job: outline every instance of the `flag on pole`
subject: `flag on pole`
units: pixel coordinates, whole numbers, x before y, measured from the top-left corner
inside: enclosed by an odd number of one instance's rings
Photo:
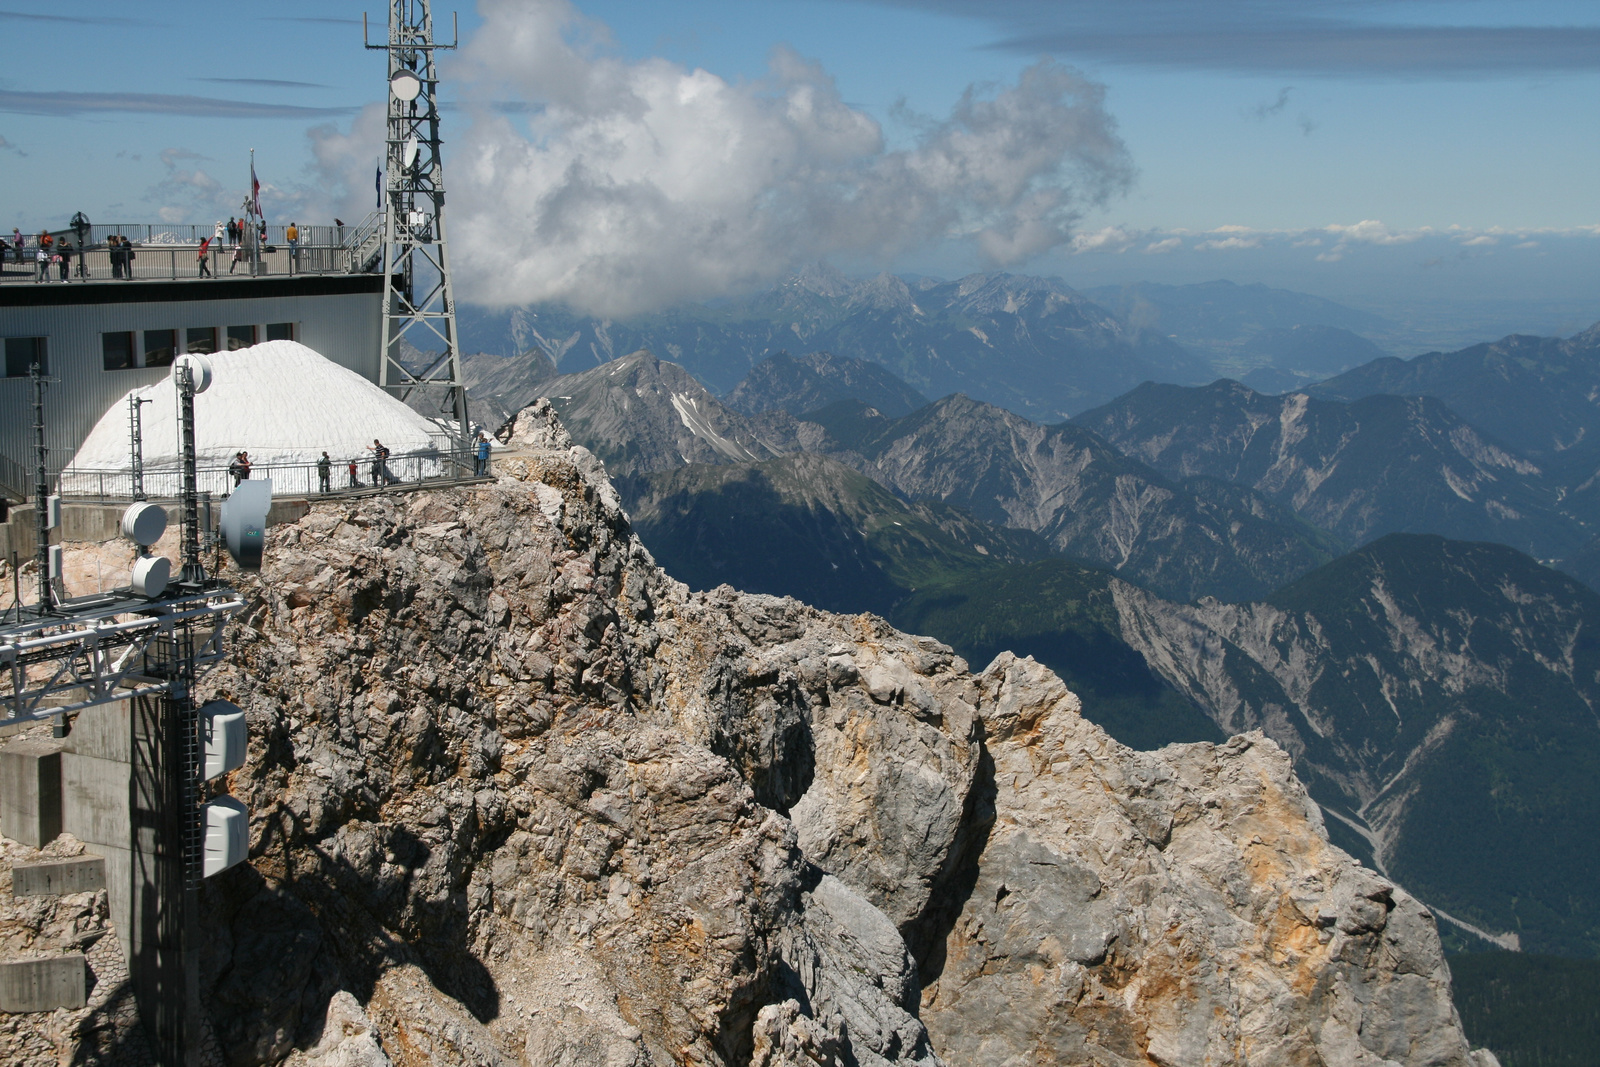
[[[255,215],[259,217],[263,217],[260,209],[259,198],[260,183],[256,175],[252,152],[251,165],[251,200],[252,210]]]
[[[375,182],[376,208],[381,210],[383,206],[382,183],[382,169],[379,167],[375,169]]]

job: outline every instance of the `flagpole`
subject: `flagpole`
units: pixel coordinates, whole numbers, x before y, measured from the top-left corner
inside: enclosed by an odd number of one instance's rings
[[[251,224],[253,231],[251,237],[251,246],[253,250],[253,261],[252,276],[259,277],[261,273],[261,246],[260,231],[253,218]],[[251,178],[250,191],[253,216],[259,216],[260,210],[257,179],[254,164],[254,147],[250,151],[250,172]]]

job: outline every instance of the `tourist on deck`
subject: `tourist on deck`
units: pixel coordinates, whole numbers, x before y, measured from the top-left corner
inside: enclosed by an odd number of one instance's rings
[[[298,243],[300,237],[296,222],[291,222],[286,231],[286,240],[288,247],[291,273],[298,271],[300,265]]]
[[[250,463],[247,452],[239,451],[228,468],[228,472],[233,476],[235,488],[244,480],[248,480],[250,476]]]
[[[59,265],[59,277],[62,282],[70,282],[70,267],[73,250],[69,242],[64,238],[59,245],[55,260]]]
[[[125,236],[121,236],[120,241],[125,279],[131,280],[133,276],[133,261],[135,257],[135,251],[131,241]]]
[[[230,216],[226,229],[228,244],[235,245],[239,243],[242,229],[239,223],[235,218]]]
[[[491,445],[485,433],[480,431],[478,435],[475,450],[475,477],[483,477],[487,475]]]
[[[212,242],[212,238],[207,238],[199,247],[197,255],[197,259],[199,270],[199,277],[212,277],[208,262],[209,248]]]
[[[369,449],[374,453],[371,469],[372,483],[376,487],[392,483],[392,477],[387,468],[387,460],[391,451],[375,438]]]
[[[15,255],[16,259],[19,264],[25,262],[24,255],[25,238],[21,233],[19,228],[14,228],[12,241],[15,251]]]
[[[317,462],[317,466],[319,481],[319,491],[323,493],[331,493],[331,476],[332,462],[328,452],[323,450],[320,458]]]
[[[351,458],[348,463],[349,488],[358,488],[362,487],[358,474],[358,466],[356,458]]]
[[[36,270],[35,283],[48,282],[48,269],[50,261],[50,253],[43,245],[36,249],[35,258]]]

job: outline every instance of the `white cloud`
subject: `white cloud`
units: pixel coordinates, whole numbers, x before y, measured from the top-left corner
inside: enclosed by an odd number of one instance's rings
[[[1103,88],[1047,60],[1026,69],[1015,86],[966,92],[944,120],[922,124],[910,148],[890,150],[876,120],[845,103],[827,73],[785,48],[774,51],[766,78],[742,84],[658,59],[629,62],[603,52],[604,27],[582,18],[566,0],[486,0],[483,27],[446,72],[470,101],[471,126],[456,134],[447,180],[458,285],[475,300],[499,304],[558,299],[590,312],[615,315],[755,287],[805,263],[839,253],[883,259],[952,238],[968,241],[989,261],[1006,265],[1068,243],[1083,209],[1127,189],[1133,167],[1103,105]],[[490,105],[508,99],[531,104],[524,115]]]
[[[1263,240],[1258,236],[1233,236],[1225,238],[1209,240],[1201,242],[1195,246],[1197,250],[1223,250],[1227,251],[1253,249],[1260,248]]]
[[[1379,220],[1364,220],[1352,225],[1331,225],[1324,227],[1327,232],[1336,236],[1340,244],[1353,243],[1362,243],[1380,245],[1393,245],[1409,243],[1418,239],[1422,234],[1418,231],[1393,231]]]
[[[1166,254],[1182,249],[1182,240],[1178,237],[1169,237],[1164,239],[1152,242],[1143,249],[1146,254]]]
[[[1458,242],[1465,246],[1471,247],[1478,246],[1493,246],[1499,243],[1497,237],[1487,234],[1480,234],[1475,236],[1462,239]]]
[[[1540,242],[1533,240],[1526,240],[1528,241],[1523,241],[1513,246],[1516,249],[1530,249],[1539,247]]]
[[[1097,231],[1089,232],[1081,232],[1074,235],[1067,249],[1072,253],[1102,252],[1119,253],[1124,252],[1139,239],[1139,235],[1116,226],[1109,226]]]

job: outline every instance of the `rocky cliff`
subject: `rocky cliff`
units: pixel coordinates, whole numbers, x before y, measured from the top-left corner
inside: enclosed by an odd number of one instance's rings
[[[1284,752],[1260,734],[1137,754],[1080,717],[1077,699],[1045,668],[1005,654],[976,675],[946,647],[864,616],[832,616],[793,601],[727,589],[696,595],[662,575],[635,537],[599,462],[569,440],[543,402],[520,415],[496,485],[316,505],[300,522],[278,527],[230,662],[206,683],[250,712],[251,758],[229,785],[251,807],[252,861],[207,883],[205,985],[218,1046],[228,1064],[808,1065],[813,1064],[1491,1064],[1462,1039],[1432,917],[1407,895],[1332,847]],[[70,1035],[25,1062],[77,1055]]]

